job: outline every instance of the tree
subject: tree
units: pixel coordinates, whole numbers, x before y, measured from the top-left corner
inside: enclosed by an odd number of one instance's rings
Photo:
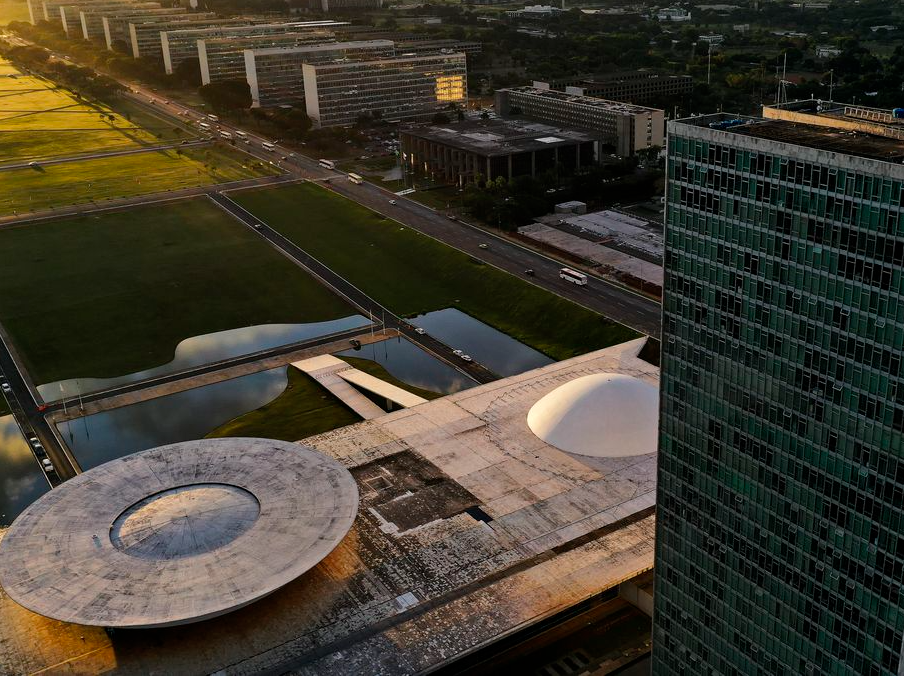
[[[201,85],[200,63],[198,57],[191,57],[180,62],[175,68],[173,74],[174,77],[187,85],[197,87]]]
[[[228,80],[227,81],[217,82],[202,86],[198,90],[202,99],[214,109],[220,111],[246,109],[250,107],[252,102],[250,87],[245,80]]]

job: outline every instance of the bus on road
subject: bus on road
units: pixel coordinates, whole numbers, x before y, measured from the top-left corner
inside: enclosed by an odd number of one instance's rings
[[[335,162],[325,159],[319,159],[318,162],[320,166],[331,170],[335,170]]]
[[[211,129],[210,125],[204,122],[199,122],[199,127],[204,130],[209,130]]]
[[[247,136],[246,132],[240,130],[236,130],[235,133],[236,136],[243,139],[247,137]]]
[[[275,148],[274,144],[264,141],[266,142],[262,142],[262,146],[265,150],[273,152]]]
[[[562,268],[560,271],[560,278],[562,279],[581,286],[587,285],[588,281],[587,275],[568,268]]]
[[[222,138],[227,139],[231,139],[234,137],[231,133],[227,131],[221,130],[219,133]]]
[[[363,177],[355,173],[348,173],[348,180],[355,184],[360,185],[364,183]]]

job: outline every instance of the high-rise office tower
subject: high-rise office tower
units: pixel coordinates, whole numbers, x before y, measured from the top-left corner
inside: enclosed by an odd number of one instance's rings
[[[902,673],[904,541],[904,387],[904,217],[904,126],[901,113],[808,101],[764,108],[763,117],[739,119],[720,114],[674,121],[669,128],[660,446],[653,661],[653,674],[828,674],[893,675]]]

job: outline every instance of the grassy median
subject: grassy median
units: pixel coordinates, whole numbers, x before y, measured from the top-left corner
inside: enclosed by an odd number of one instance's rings
[[[638,337],[633,330],[484,263],[318,186],[307,183],[272,189],[251,190],[234,193],[233,198],[277,230],[396,313],[407,316],[454,306],[556,359],[563,359]]]
[[[37,384],[77,377],[113,377],[170,362],[179,341],[193,336],[258,324],[320,322],[354,314],[353,310],[252,232],[203,197],[121,211],[0,228],[0,251],[4,252],[0,273],[0,320],[25,359],[27,367]]]
[[[228,437],[259,437],[295,441],[360,421],[357,415],[311,377],[294,367],[288,367],[288,382],[286,390],[278,397],[262,407],[231,420],[207,434],[207,438]]]

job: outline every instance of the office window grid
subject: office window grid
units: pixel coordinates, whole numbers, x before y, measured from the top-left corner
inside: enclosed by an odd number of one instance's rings
[[[659,485],[654,673],[787,674],[896,674],[904,630],[900,582],[904,568],[904,448],[904,387],[901,360],[904,349],[904,231],[901,182],[873,174],[670,135],[662,389],[663,401]]]

